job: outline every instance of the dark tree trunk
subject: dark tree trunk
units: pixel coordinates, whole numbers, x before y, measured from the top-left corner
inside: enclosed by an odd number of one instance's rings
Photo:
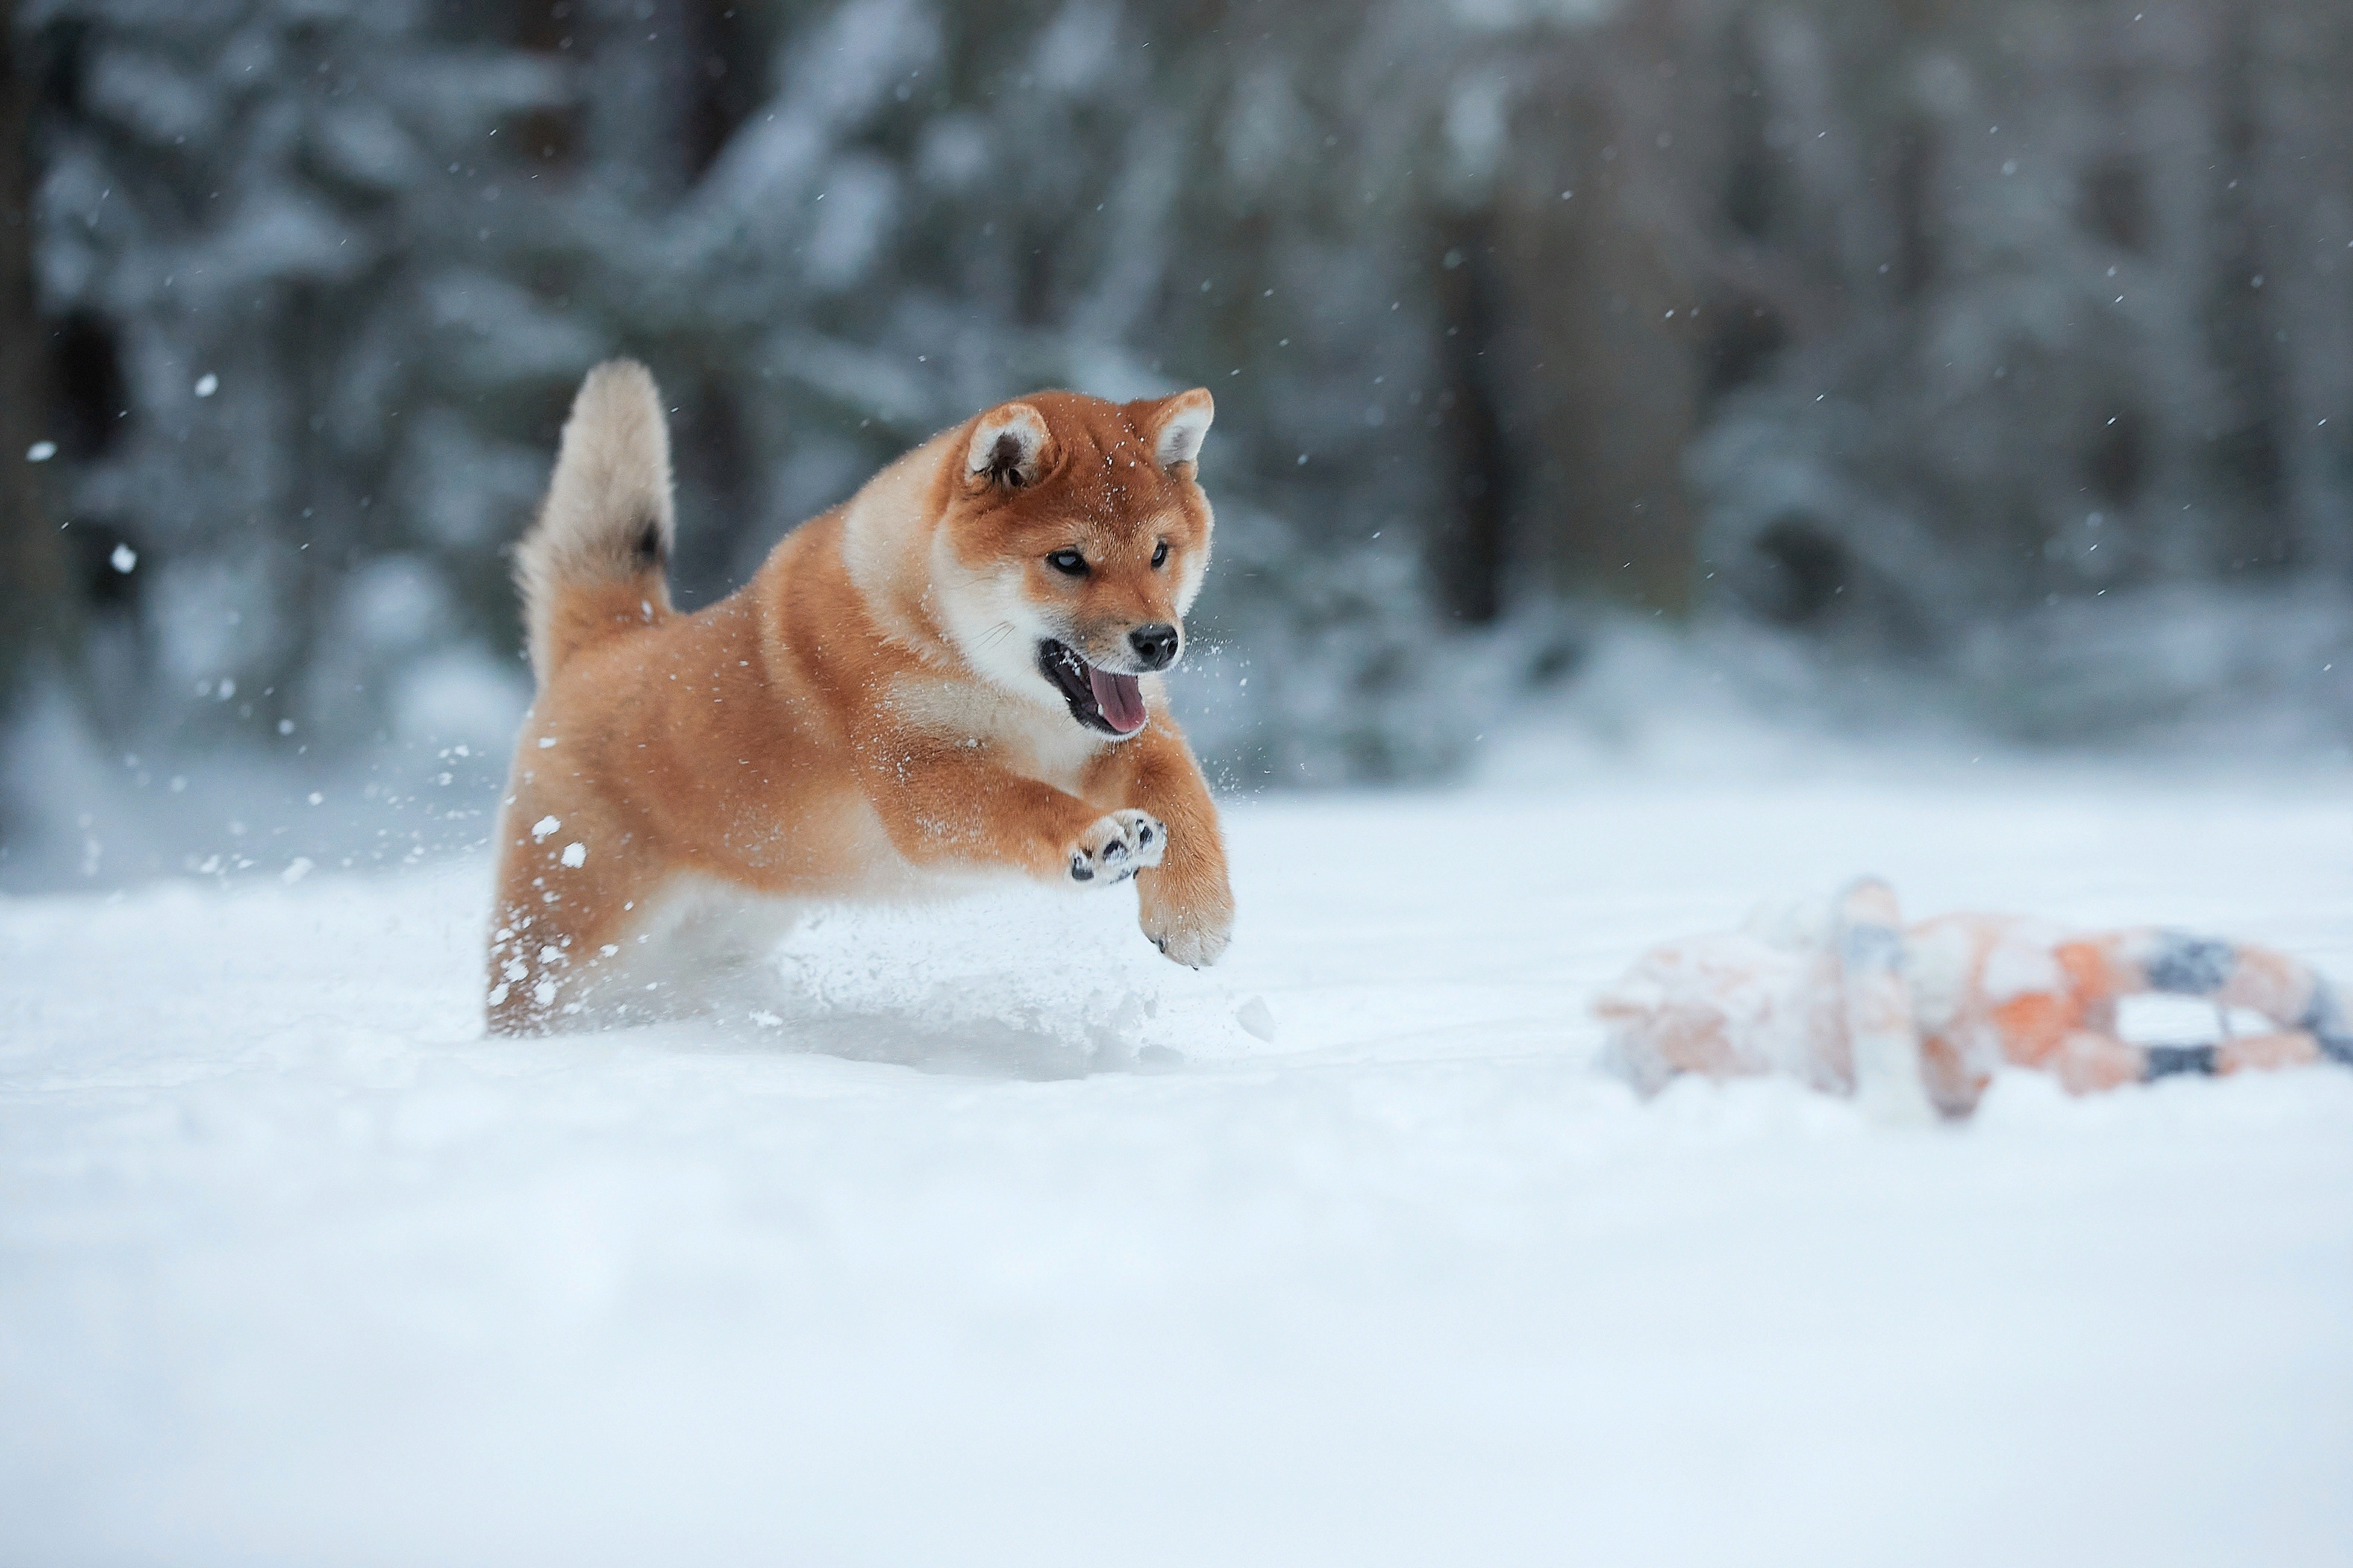
[[[41,468],[26,459],[29,449],[45,438],[45,353],[34,306],[30,130],[37,86],[16,34],[16,0],[0,0],[0,703],[14,703],[40,655],[63,651],[74,605],[64,541],[47,504]]]
[[[1446,329],[1440,357],[1445,381],[1434,410],[1451,460],[1446,475],[1450,488],[1430,542],[1432,576],[1442,605],[1456,619],[1472,624],[1492,623],[1506,606],[1506,574],[1511,561],[1507,522],[1514,489],[1500,410],[1499,363],[1490,353],[1497,340],[1496,285],[1489,225],[1464,218],[1450,226],[1439,284]]]

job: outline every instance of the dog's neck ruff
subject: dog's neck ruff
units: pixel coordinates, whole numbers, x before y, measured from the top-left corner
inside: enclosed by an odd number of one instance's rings
[[[845,504],[840,539],[843,563],[853,586],[883,635],[936,666],[951,662],[951,643],[932,603],[928,567],[932,558],[932,488],[941,456],[938,437],[885,467]]]

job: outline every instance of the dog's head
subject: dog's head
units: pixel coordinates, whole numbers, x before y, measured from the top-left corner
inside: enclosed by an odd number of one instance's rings
[[[989,409],[973,419],[951,445],[960,470],[934,539],[931,582],[943,623],[966,660],[990,682],[1031,700],[1064,708],[1078,725],[1114,740],[1135,734],[1147,721],[1138,678],[1169,668],[1184,652],[1184,621],[1208,566],[1214,518],[1197,479],[1197,457],[1214,414],[1210,393],[1197,389],[1166,398],[1119,405],[1068,393],[1042,393]]]

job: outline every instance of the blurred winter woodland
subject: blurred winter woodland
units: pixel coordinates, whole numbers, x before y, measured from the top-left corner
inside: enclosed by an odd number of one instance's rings
[[[2332,742],[2351,734],[2353,546],[2353,7],[2337,0],[13,0],[0,129],[0,499],[9,687],[106,754],[350,756],[375,745],[496,744],[524,680],[503,552],[532,509],[576,378],[608,353],[645,357],[677,408],[682,601],[704,602],[896,451],[995,399],[1050,384],[1124,397],[1201,383],[1219,402],[1207,472],[1220,513],[1219,563],[1199,613],[1217,651],[1191,679],[1196,737],[1232,780],[1402,776],[1443,771],[1504,704],[1576,672],[1599,627],[1641,617],[1799,650],[1810,668],[1927,680],[1978,725],[2072,742],[2262,706]]]

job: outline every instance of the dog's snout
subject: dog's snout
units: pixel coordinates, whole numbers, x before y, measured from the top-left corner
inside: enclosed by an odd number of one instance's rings
[[[1179,634],[1174,626],[1163,622],[1144,626],[1130,633],[1128,642],[1145,669],[1154,670],[1165,668],[1176,660],[1179,645]]]

